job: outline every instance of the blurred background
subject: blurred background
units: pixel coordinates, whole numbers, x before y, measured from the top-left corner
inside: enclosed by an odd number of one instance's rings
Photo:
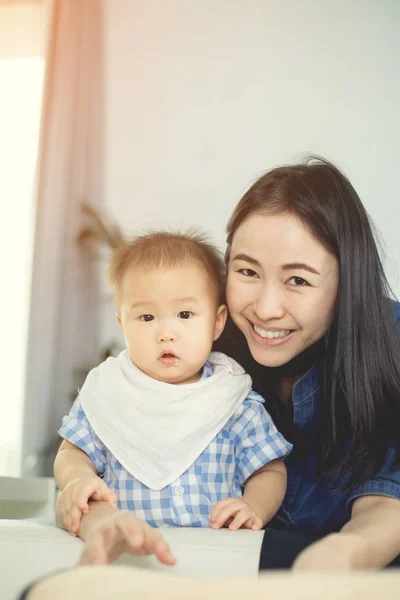
[[[103,281],[105,261],[116,238],[148,228],[183,228],[197,225],[224,249],[226,223],[237,201],[252,182],[266,170],[315,152],[333,161],[349,176],[381,233],[383,259],[395,293],[400,296],[400,262],[398,161],[400,132],[400,2],[394,0],[189,0],[0,0],[0,197],[2,210],[0,244],[2,291],[0,299],[1,369],[0,475],[50,476],[62,416],[67,413],[88,370],[123,347],[109,292]]]

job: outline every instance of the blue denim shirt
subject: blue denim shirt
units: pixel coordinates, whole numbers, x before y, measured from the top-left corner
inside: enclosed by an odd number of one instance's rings
[[[288,482],[287,491],[283,504],[278,512],[277,519],[284,528],[311,534],[322,535],[338,530],[350,519],[351,503],[358,497],[368,495],[382,495],[400,499],[400,464],[395,464],[396,454],[395,447],[388,449],[385,461],[378,473],[371,479],[346,493],[335,493],[326,485],[317,480],[317,459],[316,454],[311,452],[305,456],[294,451],[289,455],[285,462],[288,470]],[[308,431],[312,438],[314,431],[316,437],[315,418],[320,394],[318,365],[316,364],[295,384],[292,394],[294,423],[301,429]],[[397,326],[400,328],[400,304],[393,302]]]
[[[296,382],[292,394],[294,424],[301,430],[306,431],[309,437],[311,449],[307,453],[296,451],[296,444],[294,440],[294,449],[285,461],[288,473],[287,492],[283,503],[274,520],[276,525],[285,529],[316,535],[323,535],[338,530],[349,520],[352,501],[361,496],[368,495],[383,495],[400,499],[400,464],[395,464],[396,454],[395,446],[389,449],[381,469],[372,479],[346,493],[338,493],[318,479],[317,466],[318,434],[318,407],[320,399],[319,367],[317,362],[305,375]],[[215,345],[216,349],[226,352],[241,363],[257,383],[259,373],[260,383],[263,378],[262,372],[264,368],[256,364],[250,354],[244,337],[229,320],[226,331]],[[393,302],[396,322],[400,330],[400,304]],[[262,385],[257,390],[263,395]],[[266,407],[268,411],[268,401]]]

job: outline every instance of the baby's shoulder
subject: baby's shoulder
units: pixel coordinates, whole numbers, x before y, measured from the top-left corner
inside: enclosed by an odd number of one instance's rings
[[[263,405],[265,402],[264,398],[257,392],[256,391],[252,389],[249,393],[247,397],[244,402],[244,404],[251,405],[255,403]]]
[[[251,423],[264,419],[267,414],[264,405],[264,400],[262,396],[253,390],[251,390],[248,395],[232,416],[227,425],[231,427],[238,423],[246,424],[246,426]]]

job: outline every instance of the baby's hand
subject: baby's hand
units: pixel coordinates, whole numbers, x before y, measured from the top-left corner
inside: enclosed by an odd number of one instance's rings
[[[107,502],[113,506],[117,506],[118,499],[115,493],[97,476],[95,475],[89,477],[77,478],[68,483],[60,494],[59,503],[60,508],[67,531],[72,535],[76,536],[79,530],[81,519],[83,515],[88,513],[89,509],[88,501],[91,500]]]
[[[262,528],[263,524],[261,519],[253,508],[242,499],[234,498],[228,498],[217,503],[213,509],[210,518],[210,524],[213,529],[218,529],[224,526],[233,531],[242,528],[246,528],[254,530],[258,530]]]

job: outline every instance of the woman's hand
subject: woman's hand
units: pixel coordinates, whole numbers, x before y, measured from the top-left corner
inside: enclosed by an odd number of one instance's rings
[[[213,509],[210,518],[210,526],[214,529],[218,529],[224,526],[229,528],[231,530],[236,530],[240,528],[246,528],[254,530],[258,530],[263,527],[263,523],[256,511],[250,504],[242,499],[234,498],[228,498],[217,503]]]
[[[101,518],[98,522],[85,537],[86,544],[78,565],[102,565],[112,563],[123,553],[129,553],[135,555],[155,554],[162,564],[173,566],[176,561],[169,547],[157,529],[153,528],[128,511],[116,510]]]
[[[333,533],[314,543],[301,552],[295,561],[292,568],[295,570],[350,570],[356,568],[356,559],[361,542],[360,538],[355,534],[342,532],[340,533]]]

